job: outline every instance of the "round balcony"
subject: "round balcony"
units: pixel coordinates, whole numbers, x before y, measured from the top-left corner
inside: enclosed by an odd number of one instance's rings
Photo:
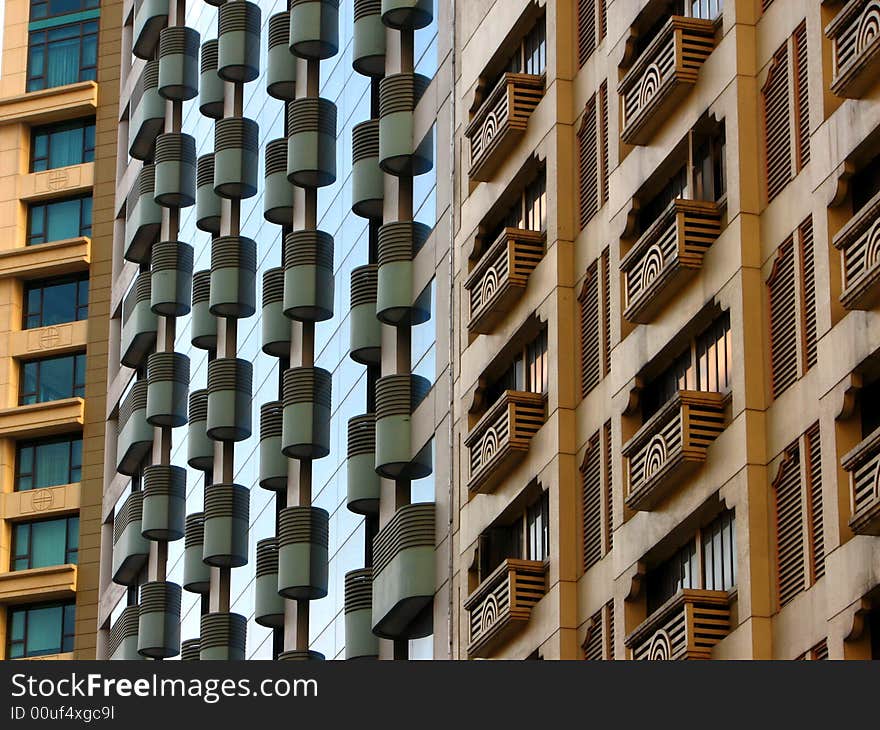
[[[214,441],[207,436],[207,424],[208,392],[206,388],[190,392],[189,398],[187,452],[187,462],[190,467],[203,471],[212,471],[214,467]]]
[[[153,245],[151,261],[151,310],[157,314],[169,317],[178,317],[189,313],[191,308],[194,250],[189,244],[178,241],[163,241]]]
[[[218,22],[219,39],[218,74],[223,80],[235,83],[244,83],[252,81],[259,76],[260,66],[260,43],[261,11],[257,4],[243,0],[233,2],[226,2],[219,7]]]
[[[187,404],[190,375],[190,361],[186,355],[173,352],[160,352],[151,354],[148,358],[147,421],[155,426],[168,427],[178,427],[187,424]]]
[[[207,350],[217,350],[217,319],[210,311],[210,291],[211,273],[208,269],[194,272],[192,288],[192,306],[190,324],[190,337],[192,345],[197,348]]]
[[[314,600],[326,597],[328,590],[328,562],[329,516],[325,509],[305,506],[295,506],[282,509],[279,514],[278,541],[278,592],[285,598],[296,600]]]
[[[144,583],[140,588],[138,640],[138,651],[142,656],[155,659],[162,659],[176,656],[180,653],[181,587],[174,583],[161,581]]]
[[[290,28],[289,33],[290,51],[299,57],[314,60],[321,60],[331,58],[337,54],[339,45],[338,28],[339,0],[290,0]]]
[[[310,230],[302,230],[290,233],[285,237],[284,266],[284,291],[283,308],[285,316],[298,321],[325,321],[333,317],[334,291],[333,260],[334,252],[334,242],[332,236],[322,231]]]
[[[238,236],[222,236],[212,240],[211,256],[210,313],[216,316],[235,318],[246,318],[252,316],[256,309],[256,261],[257,251],[256,242],[249,238]]]
[[[330,421],[332,376],[328,371],[315,367],[297,367],[284,371],[282,384],[283,398],[282,450],[287,457],[301,459],[318,459],[328,455],[330,447]]]
[[[195,30],[181,25],[164,28],[160,33],[159,48],[159,93],[166,99],[173,101],[184,101],[192,99],[198,95],[200,34]]]
[[[216,441],[238,442],[248,439],[252,433],[251,406],[253,386],[253,365],[249,360],[234,358],[218,358],[208,363],[207,380],[208,399],[207,410],[207,436]]]
[[[300,187],[315,188],[331,185],[336,181],[336,144],[337,110],[335,104],[327,99],[307,97],[298,99],[288,104],[288,142],[287,173],[289,181]]]
[[[277,267],[266,270],[263,275],[261,331],[262,352],[275,357],[286,358],[290,357],[291,341],[291,322],[285,315],[283,309],[284,281],[285,273],[283,268]]]
[[[249,490],[242,485],[221,483],[207,486],[205,490],[203,561],[212,567],[234,568],[246,565],[248,560]]]

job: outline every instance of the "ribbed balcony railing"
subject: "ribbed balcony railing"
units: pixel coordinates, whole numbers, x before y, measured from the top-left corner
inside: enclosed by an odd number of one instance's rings
[[[856,534],[880,536],[880,427],[842,458],[842,467],[850,474],[852,516],[848,524]]]
[[[469,293],[470,315],[468,330],[473,333],[490,333],[494,327],[509,311],[512,305],[525,291],[529,277],[544,256],[544,235],[540,232],[510,228],[506,228],[484,254],[464,284],[465,288]]]
[[[833,75],[830,89],[834,94],[841,97],[858,98],[873,84],[877,83],[880,66],[880,2],[876,0],[849,0],[825,30],[825,34],[833,43]]]
[[[720,393],[682,390],[653,415],[623,447],[627,482],[626,505],[633,510],[651,510],[681,478],[705,463],[708,448],[725,427],[725,395]]]
[[[702,265],[704,255],[721,232],[721,214],[716,203],[678,199],[672,202],[665,212],[653,223],[621,261],[620,268],[624,278],[625,305],[624,317],[631,322],[648,323],[667,302]]]
[[[851,310],[869,310],[880,301],[880,244],[880,193],[878,193],[840,230],[833,240],[834,246],[842,252],[843,260],[842,265],[843,289],[840,299],[845,308]]]
[[[483,581],[477,589],[463,604],[469,615],[468,657],[487,657],[494,648],[508,639],[529,621],[532,609],[546,593],[545,563],[538,561],[507,559]]]
[[[465,440],[465,445],[469,450],[470,479],[469,486],[471,491],[481,493],[491,492],[526,455],[531,440],[545,422],[545,408],[543,396],[537,393],[508,390],[495,402],[473,428]]]
[[[668,114],[697,81],[700,68],[714,48],[714,21],[677,16],[672,16],[654,39],[639,56],[619,84],[618,91],[622,101],[621,138],[626,144],[647,144],[655,130],[668,118]]]
[[[489,181],[507,153],[525,133],[530,117],[544,95],[544,76],[508,73],[503,75],[495,87],[481,105],[464,133],[470,141],[471,167],[468,174],[472,180]]]
[[[729,596],[726,591],[683,589],[671,598],[628,636],[624,639],[632,660],[665,660],[710,659],[712,648],[730,632]]]

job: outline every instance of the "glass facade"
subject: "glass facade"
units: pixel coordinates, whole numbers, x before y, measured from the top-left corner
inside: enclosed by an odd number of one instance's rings
[[[59,604],[37,605],[9,608],[7,620],[7,656],[11,659],[49,655],[72,651],[74,642],[75,612],[74,602]]]
[[[82,460],[82,438],[78,435],[36,441],[20,442],[17,447],[16,460],[15,491],[23,491],[80,482],[81,478]]]
[[[34,128],[31,135],[31,171],[36,172],[94,161],[95,145],[95,119],[89,118]]]
[[[88,273],[72,277],[63,277],[27,283],[25,286],[23,328],[29,329],[88,319],[88,298],[89,284]]]
[[[24,362],[21,367],[21,375],[19,405],[27,405],[75,397],[85,397],[85,377],[86,357],[85,353],[72,355],[41,359]]]
[[[13,547],[10,565],[12,571],[38,568],[77,562],[79,535],[79,517],[67,517],[66,518],[20,523],[15,524],[13,528]]]
[[[29,210],[29,220],[27,244],[32,245],[75,238],[83,236],[90,237],[92,225],[92,196],[80,197],[32,205]]]

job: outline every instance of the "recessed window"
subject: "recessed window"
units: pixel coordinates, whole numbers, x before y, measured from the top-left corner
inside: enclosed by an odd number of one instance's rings
[[[94,161],[95,143],[95,119],[81,119],[74,121],[34,128],[32,132],[31,147],[31,171],[36,172]]]
[[[480,535],[478,554],[478,578],[481,583],[502,563],[507,559],[520,559],[536,561],[545,561],[550,557],[549,510],[549,493],[544,491],[532,501],[529,506],[494,525]]]
[[[92,221],[92,196],[87,196],[31,205],[29,213],[29,228],[27,246],[91,235]]]
[[[507,390],[546,394],[548,386],[548,346],[547,329],[543,330],[516,355],[511,363],[501,375],[491,383],[487,390],[487,405],[494,404]]]
[[[64,399],[74,397],[84,397],[85,385],[85,353],[22,362],[19,405],[27,405]]]
[[[38,29],[31,29],[28,40],[28,66],[27,91],[33,91],[61,86],[88,80],[97,80],[97,53],[98,23],[97,19]],[[31,22],[31,27],[39,24]]]
[[[13,571],[77,563],[79,531],[79,517],[68,517],[59,519],[38,521],[14,524],[13,533],[13,547],[10,565]]]
[[[75,605],[72,601],[66,603],[44,604],[10,608],[8,616],[8,657],[12,659],[50,655],[73,651],[74,644],[75,622]]]
[[[88,319],[89,274],[84,273],[73,277],[66,277],[26,283],[24,298],[24,329],[29,329]]]
[[[28,442],[20,442],[17,447],[16,460],[15,491],[24,491],[81,482],[82,454],[82,440],[80,435],[76,435]]]

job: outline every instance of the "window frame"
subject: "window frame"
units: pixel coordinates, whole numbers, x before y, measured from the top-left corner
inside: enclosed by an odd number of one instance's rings
[[[79,539],[79,519],[78,515],[65,516],[39,520],[32,520],[13,524],[10,558],[10,571],[13,572],[51,566],[34,566],[34,534],[33,525],[52,522],[65,522],[64,541],[64,562],[49,564],[56,565],[78,564]],[[23,528],[27,528],[26,548],[22,553],[21,549],[19,531]],[[28,563],[23,567],[18,567],[18,562],[24,560]],[[71,536],[76,536],[76,543],[72,547],[71,542]]]
[[[73,238],[91,237],[93,221],[93,197],[90,193],[65,198],[53,199],[31,204],[28,208],[26,246],[40,245]],[[49,209],[54,205],[71,201],[80,201],[79,210],[78,234],[67,238],[55,239],[48,238]],[[37,209],[42,211],[42,234],[34,234],[33,229],[34,213]],[[89,200],[89,206],[85,205],[85,200]]]
[[[39,126],[31,128],[30,143],[30,172],[41,172],[77,164],[83,164],[94,161],[95,153],[95,135],[96,121],[94,117],[83,117],[77,119]],[[82,129],[82,147],[79,161],[55,167],[51,166],[52,146],[53,135]],[[42,135],[46,135],[46,155],[37,157],[37,138]],[[38,162],[45,160],[45,167],[38,166]],[[91,135],[88,134],[91,128]]]
[[[66,276],[30,281],[25,282],[23,295],[22,318],[22,329],[27,330],[86,320],[88,316],[89,284],[89,277],[88,272],[82,272]],[[55,286],[63,286],[68,284],[76,284],[76,290],[75,301],[73,305],[74,313],[74,319],[67,319],[57,322],[45,323],[45,291]],[[30,294],[39,290],[39,309],[31,312],[30,305]],[[38,324],[30,324],[29,320],[33,317],[38,318]]]
[[[99,26],[96,13],[95,17],[62,24],[50,23],[44,25],[45,21],[40,21],[40,27],[29,29],[27,61],[26,92],[30,92],[43,90],[85,81],[97,81],[97,53]],[[48,86],[48,71],[50,51],[53,45],[74,39],[78,40],[78,67],[76,78],[55,86]],[[96,51],[94,64],[83,64],[83,49],[87,40],[93,37]],[[42,47],[43,65],[42,73],[38,75],[31,73],[36,49]],[[50,33],[63,29],[71,29],[76,27],[78,32],[68,38],[50,38]]]
[[[19,384],[19,406],[32,405],[77,397],[84,398],[86,381],[86,352],[75,352],[73,353],[21,361]],[[40,401],[42,373],[42,364],[52,361],[67,360],[72,360],[70,395],[64,395],[60,398],[54,398]],[[25,373],[26,368],[36,364],[35,391],[25,391],[27,377]]]
[[[14,481],[13,486],[13,492],[20,492],[66,485],[80,482],[82,478],[82,434],[70,434],[61,436],[40,439],[20,441],[16,444]],[[37,466],[39,462],[37,451],[41,446],[49,446],[60,443],[68,443],[68,461],[67,470],[68,481],[53,485],[35,486],[38,479]],[[31,456],[31,470],[27,472],[21,471],[22,461],[22,452],[27,449],[33,449]],[[21,489],[21,481],[22,477],[30,479],[32,485],[25,489]],[[74,479],[78,472],[79,479]]]
[[[7,657],[11,659],[19,659],[73,652],[75,635],[75,601],[57,601],[53,602],[11,606],[7,609],[8,613],[7,622],[8,626],[6,643]],[[27,653],[28,639],[29,612],[53,608],[62,607],[61,620],[59,631],[60,642],[58,651],[49,651],[34,653]],[[21,639],[16,639],[14,632],[14,616],[20,613],[25,614],[23,635]],[[66,631],[68,620],[68,608],[73,612],[71,620],[74,630],[70,632]],[[22,648],[22,654],[13,657],[14,647],[19,644]]]

